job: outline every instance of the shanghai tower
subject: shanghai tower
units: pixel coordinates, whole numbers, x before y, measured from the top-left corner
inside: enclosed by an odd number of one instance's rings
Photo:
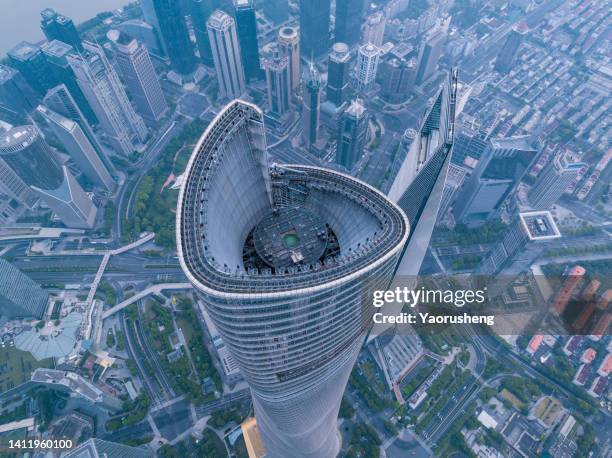
[[[405,249],[416,221],[410,221],[400,206],[376,189],[348,175],[317,166],[268,164],[262,110],[249,103],[235,99],[215,117],[197,143],[185,171],[185,180],[178,198],[176,237],[179,259],[183,270],[207,309],[250,386],[257,424],[269,458],[295,457],[332,458],[340,451],[341,441],[337,420],[341,399],[354,364],[372,326],[373,309],[368,293],[388,288],[400,264],[412,255]],[[447,150],[443,161],[427,162],[423,171],[437,164],[438,171],[428,170],[427,176],[436,183],[446,162]],[[437,105],[434,116],[447,124],[445,107]],[[413,201],[421,210],[428,201],[426,196]],[[431,184],[420,183],[416,192],[431,190]]]

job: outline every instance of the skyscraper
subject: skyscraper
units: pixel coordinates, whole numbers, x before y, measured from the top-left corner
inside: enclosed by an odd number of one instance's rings
[[[207,0],[190,0],[191,4],[191,18],[201,62],[208,67],[213,67],[214,63],[212,53],[210,42],[208,35],[206,23],[213,10],[211,2]]]
[[[44,105],[51,110],[77,123],[100,158],[108,170],[113,170],[114,168],[106,153],[100,144],[90,125],[85,118],[79,107],[65,85],[61,84],[48,91],[43,100]]]
[[[108,34],[112,41],[115,60],[128,92],[131,96],[137,111],[148,125],[153,127],[157,124],[167,111],[168,107],[157,75],[146,48],[135,39],[112,29]]]
[[[143,17],[144,21],[148,24],[154,29],[156,38],[159,43],[159,47],[161,48],[161,55],[167,55],[166,45],[162,36],[159,22],[157,18],[157,13],[155,7],[155,0],[139,0],[139,4],[143,13]]]
[[[27,318],[42,318],[46,310],[49,300],[49,294],[44,290],[33,280],[10,263],[4,259],[0,258],[0,316],[10,319]]]
[[[348,108],[344,112],[341,117],[337,139],[336,162],[350,171],[357,162],[362,157],[367,131],[367,115],[366,110],[361,101],[357,99],[352,101]]]
[[[277,40],[282,52],[288,57],[289,63],[290,78],[293,92],[298,91],[299,89],[301,78],[300,55],[300,35],[298,29],[294,27],[283,27],[279,29]]]
[[[329,56],[328,67],[328,73],[326,93],[327,99],[337,106],[341,106],[347,95],[349,79],[349,66],[350,56],[349,47],[344,43],[335,43]]]
[[[235,17],[237,34],[239,42],[242,61],[246,80],[250,81],[262,78],[262,72],[260,62],[259,50],[257,32],[257,24],[254,5],[252,0],[235,0]]]
[[[39,198],[32,190],[4,161],[0,160],[0,192],[13,199],[30,209],[38,202]]]
[[[302,119],[302,139],[305,145],[306,149],[311,150],[312,146],[316,143],[319,137],[320,109],[320,103],[321,81],[320,76],[314,65],[311,63],[309,69],[303,88]]]
[[[48,41],[58,40],[71,46],[78,51],[82,51],[82,43],[78,32],[72,20],[65,16],[58,13],[51,8],[47,8],[41,11],[41,28]]]
[[[335,42],[341,42],[346,43],[350,46],[359,42],[364,5],[364,1],[346,0],[336,0],[334,38]]]
[[[39,97],[23,77],[19,71],[11,67],[0,64],[0,104],[20,115],[26,114],[30,112],[37,106]]]
[[[14,128],[0,136],[0,160],[4,161],[26,184],[30,186],[59,217],[68,227],[83,228],[92,228],[94,224],[97,210],[91,199],[76,181],[65,166],[60,165],[53,152],[34,126],[28,125]]]
[[[291,86],[289,68],[289,60],[276,45],[271,51],[271,57],[264,59],[264,66],[266,77],[268,104],[268,110],[279,116],[283,115],[288,110],[291,99]]]
[[[263,0],[263,7],[264,15],[271,21],[276,24],[279,24],[288,20],[289,14],[289,4],[288,0]]]
[[[380,49],[376,46],[370,43],[360,46],[355,70],[355,74],[357,86],[357,90],[361,92],[365,92],[369,90],[374,82],[376,77],[380,55]]]
[[[329,45],[330,13],[330,0],[299,0],[300,40],[301,56],[305,59],[310,59],[317,58],[327,53]]]
[[[262,113],[256,106],[235,100],[220,112],[203,135],[187,166],[184,183],[179,195],[177,217],[177,248],[181,266],[200,297],[250,387],[258,427],[269,457],[333,457],[340,451],[340,436],[337,430],[337,417],[343,393],[352,368],[370,327],[373,308],[364,297],[369,289],[386,289],[408,236],[408,223],[403,212],[372,187],[348,176],[319,167],[301,166],[268,166]]]
[[[110,191],[114,186],[114,182],[110,173],[100,158],[98,154],[79,125],[74,121],[50,110],[44,106],[39,106],[38,111],[43,117],[55,135],[59,140],[79,168],[91,183]]]
[[[208,33],[212,51],[215,69],[219,86],[220,97],[232,99],[238,97],[246,92],[244,71],[241,59],[241,53],[240,46],[238,41],[234,19],[226,13],[220,10],[215,10],[209,18],[207,24]]]
[[[481,157],[476,168],[463,187],[455,205],[454,212],[455,218],[463,222],[477,224],[489,218],[507,196],[518,184],[538,153],[530,144],[529,137],[521,136],[508,138],[492,139],[487,150]]]
[[[75,74],[68,62],[67,55],[75,53],[75,49],[71,45],[57,40],[53,40],[43,45],[41,49],[50,69],[54,76],[56,81],[66,86],[70,93],[74,98],[80,109],[90,123],[96,123],[97,119],[77,83]]]
[[[381,96],[386,100],[396,103],[401,102],[406,100],[408,94],[415,75],[416,63],[413,59],[408,60],[395,57],[384,60],[382,67],[382,73]]]
[[[144,44],[147,49],[152,55],[161,56],[165,55],[158,33],[152,25],[144,21],[137,19],[131,19],[115,25],[113,26],[121,32],[133,37]]]
[[[420,85],[432,76],[436,69],[443,50],[445,39],[446,41],[446,31],[445,27],[438,27],[431,31],[427,36],[421,46],[419,52],[415,83]]]
[[[69,55],[68,60],[77,77],[77,82],[93,110],[110,143],[117,152],[126,155],[132,153],[135,149],[135,143],[144,141],[147,134],[146,128],[142,119],[134,110],[130,103],[118,76],[106,57],[103,50],[97,45],[84,41],[84,52],[78,55]]]
[[[364,27],[361,43],[364,44],[372,43],[376,46],[382,46],[384,39],[384,34],[386,23],[386,19],[384,13],[381,11],[377,11],[367,16]]]
[[[501,73],[508,73],[511,69],[516,58],[516,55],[527,32],[528,28],[525,23],[521,23],[511,29],[508,34],[503,46],[495,62],[495,70]]]
[[[456,164],[463,165],[466,158],[470,157],[476,160],[479,160],[485,151],[488,145],[487,138],[487,133],[477,126],[472,126],[464,124],[459,127],[456,136],[453,151],[452,161]]]
[[[550,163],[542,170],[535,183],[528,193],[528,199],[532,208],[537,209],[546,210],[556,203],[576,178],[579,172],[586,164],[575,161],[566,153],[563,151],[556,155]]]
[[[163,41],[173,69],[178,73],[184,75],[189,74],[195,70],[196,62],[184,15],[178,0],[153,0],[153,4],[156,17],[161,35]]]
[[[53,73],[49,69],[47,62],[39,46],[23,41],[10,50],[7,54],[10,65],[19,70],[30,86],[42,96],[49,88],[53,87],[56,83]]]

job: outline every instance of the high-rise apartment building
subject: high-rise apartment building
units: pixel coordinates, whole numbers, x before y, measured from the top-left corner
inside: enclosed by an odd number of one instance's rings
[[[108,170],[115,169],[101,145],[93,130],[66,86],[61,84],[47,92],[43,100],[43,104],[48,108],[53,111],[77,123],[100,158]]]
[[[71,46],[78,51],[82,51],[82,43],[78,32],[72,20],[64,15],[60,14],[51,8],[47,8],[41,11],[41,28],[48,41],[58,40]]]
[[[352,101],[348,108],[344,112],[341,116],[337,139],[336,162],[350,171],[361,157],[363,153],[367,132],[368,123],[366,110],[361,101],[358,99]]]
[[[367,92],[372,86],[376,78],[380,56],[380,48],[370,43],[360,46],[357,58],[357,62],[355,70],[355,75],[357,90],[360,92]]]
[[[511,70],[516,58],[517,53],[521,45],[528,30],[526,23],[521,23],[511,29],[495,62],[495,70],[501,73],[507,73]]]
[[[56,81],[39,46],[23,41],[10,50],[7,54],[9,64],[21,72],[24,78],[33,89],[40,95],[44,95],[46,91],[55,85]]]
[[[146,47],[135,39],[112,29],[108,34],[113,44],[113,50],[116,63],[126,88],[131,97],[137,111],[142,117],[146,124],[152,127],[156,126],[167,111],[168,107],[156,72]]]
[[[585,164],[574,160],[570,155],[562,151],[556,155],[550,163],[542,170],[535,183],[528,193],[528,199],[532,208],[544,210],[548,209],[557,202],[568,188],[576,179],[578,174]]]
[[[55,155],[34,126],[29,125],[15,127],[0,136],[0,160],[4,161],[26,184],[30,186],[59,217],[68,227],[83,228],[92,228],[95,222],[97,210],[91,199],[84,191],[65,166],[60,165]]]
[[[43,317],[49,302],[49,295],[41,286],[9,262],[4,259],[0,258],[0,316],[7,319],[35,318],[39,319]]]
[[[74,98],[80,109],[90,123],[94,123],[98,121],[77,83],[75,74],[69,64],[67,56],[75,53],[75,48],[68,44],[57,40],[53,40],[44,44],[41,48],[43,54],[48,64],[48,68],[53,74],[57,82],[66,86],[67,89]]]
[[[241,58],[241,51],[236,31],[235,22],[233,18],[223,11],[216,9],[208,19],[207,26],[219,88],[220,97],[231,99],[237,98],[246,92],[245,79],[244,71]]]
[[[185,172],[186,179],[179,195],[177,217],[177,248],[181,266],[200,297],[251,390],[257,425],[269,457],[334,457],[342,445],[336,422],[340,404],[351,370],[371,325],[373,306],[365,297],[368,288],[387,289],[410,230],[404,213],[376,189],[351,177],[321,167],[268,165],[262,113],[256,106],[235,100],[222,110],[212,122],[193,153]]]
[[[313,63],[311,64],[303,86],[302,103],[302,139],[307,150],[311,150],[312,146],[316,143],[319,137],[320,111],[321,78]]]
[[[329,55],[328,66],[328,72],[326,92],[327,100],[338,106],[342,105],[347,96],[349,80],[349,70],[350,54],[348,44],[338,42],[333,45],[332,50]]]
[[[289,63],[290,78],[293,92],[295,92],[299,90],[301,79],[300,52],[300,37],[299,30],[294,27],[281,27],[278,32],[277,42],[283,53],[288,57]]]
[[[377,11],[367,16],[365,21],[361,43],[364,44],[372,43],[376,46],[382,46],[384,39],[384,35],[386,23],[386,19],[384,13],[381,11]]]
[[[37,106],[39,97],[38,95],[27,82],[19,71],[11,67],[0,64],[0,104],[8,110],[12,111],[19,115],[24,115],[32,111]]]
[[[102,48],[93,43],[85,42],[83,44],[85,51],[77,55],[69,55],[68,60],[77,77],[77,82],[93,110],[109,142],[118,153],[127,155],[135,151],[135,144],[145,140],[147,133],[146,127],[142,119],[134,110],[116,72],[109,62]]]
[[[110,191],[114,186],[113,178],[78,123],[55,112],[43,106],[39,106],[37,111],[45,120],[52,131],[79,168],[91,183]]]
[[[359,42],[361,30],[361,26],[364,7],[364,2],[351,0],[336,0],[334,37],[334,41],[346,43],[350,46]]]
[[[288,0],[263,0],[263,7],[264,15],[271,21],[276,24],[280,24],[288,20],[289,16],[289,4]]]
[[[184,14],[178,0],[153,0],[153,5],[161,36],[172,67],[178,73],[184,75],[190,74],[195,70],[196,62],[193,48],[185,20]]]
[[[428,34],[421,46],[419,52],[415,82],[417,85],[421,85],[433,75],[437,68],[438,62],[442,54],[446,37],[446,27],[437,27]]]
[[[209,0],[190,0],[191,10],[191,19],[201,62],[208,67],[213,67],[214,64],[211,47],[206,24],[208,19],[213,11],[213,6]]]
[[[280,116],[289,110],[292,94],[289,67],[289,61],[286,55],[280,50],[278,46],[274,46],[270,53],[270,57],[264,60],[264,66],[266,78],[268,105],[267,106],[269,111]]]
[[[305,59],[315,59],[327,53],[329,45],[330,13],[331,4],[330,0],[299,0],[299,16],[300,24],[299,28],[300,36],[300,44],[301,56]]]
[[[241,56],[245,77],[247,81],[252,81],[262,78],[257,31],[257,22],[255,14],[255,8],[252,0],[235,0],[235,21]]]

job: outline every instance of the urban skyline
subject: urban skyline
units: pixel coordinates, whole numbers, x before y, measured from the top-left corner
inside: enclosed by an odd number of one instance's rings
[[[606,35],[612,16],[605,4],[589,0],[384,0],[374,3],[322,0],[140,0],[84,20],[75,7],[40,4],[36,18],[9,6],[3,12],[25,22],[22,33],[2,34],[0,65],[0,441],[12,457],[36,450],[14,438],[59,440],[52,456],[327,457],[527,456],[604,457],[612,450],[611,236],[610,60]],[[31,39],[30,22],[40,28],[40,38]]]

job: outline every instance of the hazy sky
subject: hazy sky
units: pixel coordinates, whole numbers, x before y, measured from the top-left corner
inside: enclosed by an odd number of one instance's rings
[[[40,29],[40,11],[45,8],[50,7],[71,18],[77,24],[96,15],[98,12],[112,10],[131,2],[131,0],[0,0],[0,56],[4,56],[8,50],[21,41],[37,42],[45,37]]]

